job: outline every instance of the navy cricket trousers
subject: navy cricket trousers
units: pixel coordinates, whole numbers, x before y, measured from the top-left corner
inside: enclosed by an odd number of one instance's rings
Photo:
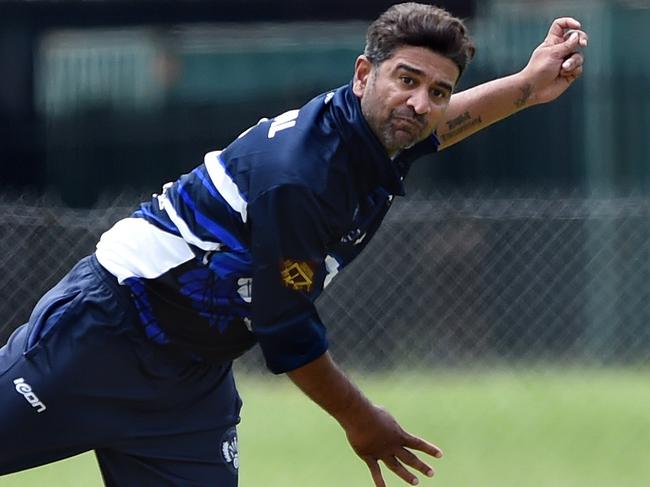
[[[105,485],[121,487],[190,486],[232,487],[237,485],[238,458],[236,430],[241,402],[236,390],[230,364],[211,365],[152,343],[145,336],[127,291],[92,256],[83,259],[37,303],[28,323],[18,328],[0,351],[0,475],[44,464],[90,450],[95,450]]]

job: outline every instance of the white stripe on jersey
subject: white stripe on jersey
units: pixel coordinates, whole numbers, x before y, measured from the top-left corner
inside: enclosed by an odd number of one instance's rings
[[[196,257],[183,239],[162,230],[141,218],[126,218],[118,222],[110,229],[102,235],[97,245],[96,256],[101,265],[117,278],[120,283],[130,277],[156,278],[171,269]]]
[[[238,188],[235,183],[226,172],[224,167],[219,158],[220,151],[213,151],[207,153],[204,157],[204,162],[211,180],[214,185],[220,194],[233,210],[237,211],[240,215],[244,223],[247,219],[247,203],[240,193]]]
[[[166,196],[165,191],[163,194],[158,196],[157,197],[159,203],[174,224],[185,241],[205,251],[217,251],[221,249],[223,244],[218,242],[212,242],[203,240],[198,237],[192,232],[187,224],[177,212],[172,203]]]

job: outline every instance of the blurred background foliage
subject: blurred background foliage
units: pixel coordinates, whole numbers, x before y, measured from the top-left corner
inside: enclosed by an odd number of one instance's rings
[[[203,152],[223,146],[263,116],[271,116],[301,105],[316,94],[348,82],[369,21],[393,2],[274,2],[250,1],[243,2],[169,1],[135,2],[3,2],[0,6],[0,131],[2,146],[1,186],[59,191],[68,205],[91,206],[100,193],[126,187],[150,191],[200,162]],[[650,192],[650,65],[646,48],[650,42],[650,1],[554,1],[495,0],[437,2],[467,19],[478,46],[478,55],[461,81],[460,89],[521,69],[555,16],[570,15],[580,19],[591,37],[583,79],[572,87],[569,94],[551,105],[528,110],[415,167],[409,188],[428,190],[442,186],[538,186],[612,192]]]
[[[451,0],[438,3],[467,19],[479,52],[461,81],[460,89],[521,69],[555,17],[569,15],[579,18],[590,37],[584,76],[556,103],[527,110],[415,165],[407,182],[410,197],[397,202],[376,238],[349,271],[336,280],[317,304],[328,328],[334,356],[360,382],[373,400],[386,405],[410,430],[440,444],[448,455],[439,464],[439,476],[428,484],[452,487],[647,487],[649,478],[650,250],[650,1],[646,0]],[[32,305],[78,258],[92,251],[99,235],[115,221],[129,214],[137,202],[201,161],[204,152],[223,146],[260,118],[301,106],[312,96],[348,82],[369,22],[393,2],[381,0],[218,0],[62,0],[0,1],[0,343],[29,316]],[[285,380],[265,374],[258,351],[236,362],[245,407],[240,431],[244,486],[370,485],[365,467],[348,449],[340,429]],[[82,457],[2,478],[0,486],[101,486],[91,453]],[[387,485],[403,485],[392,476]]]

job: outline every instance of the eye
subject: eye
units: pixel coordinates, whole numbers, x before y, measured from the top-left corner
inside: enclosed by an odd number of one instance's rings
[[[448,93],[446,91],[439,89],[435,88],[431,90],[430,94],[431,98],[438,99],[442,99],[447,97]]]
[[[400,76],[400,80],[404,85],[409,87],[414,86],[415,82],[416,81],[412,78],[408,76]]]

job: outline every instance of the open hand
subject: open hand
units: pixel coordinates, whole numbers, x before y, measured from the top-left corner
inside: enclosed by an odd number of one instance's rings
[[[434,474],[433,469],[410,450],[417,450],[437,458],[442,457],[442,451],[436,446],[403,430],[397,422],[384,408],[373,406],[371,411],[367,414],[364,420],[346,429],[348,440],[354,450],[368,466],[376,487],[385,487],[385,483],[380,469],[379,462],[383,462],[388,468],[405,481],[416,486],[419,482],[416,476],[405,467],[408,466],[430,477]]]

